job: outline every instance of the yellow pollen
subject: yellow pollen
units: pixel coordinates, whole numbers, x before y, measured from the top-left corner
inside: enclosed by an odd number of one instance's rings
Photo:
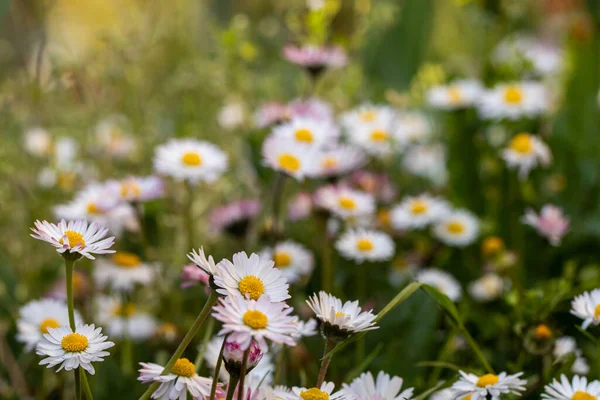
[[[576,391],[571,398],[571,400],[597,400],[597,397],[590,394],[586,392],[580,391]]]
[[[502,239],[496,236],[492,236],[485,239],[482,245],[482,251],[484,255],[489,256],[494,255],[498,253],[503,249],[504,245]]]
[[[287,171],[291,172],[295,172],[299,170],[301,165],[300,160],[296,157],[293,155],[289,153],[284,153],[279,156],[278,161],[281,168]]]
[[[468,395],[463,397],[461,400],[471,400],[472,394],[468,394]]]
[[[289,266],[291,263],[292,259],[289,253],[285,252],[275,252],[273,257],[275,265],[275,267],[280,268]]]
[[[65,352],[79,352],[85,350],[88,346],[88,341],[87,337],[81,334],[77,333],[71,333],[63,337],[61,341],[61,346]]]
[[[449,232],[455,234],[459,234],[464,232],[464,227],[462,223],[454,221],[455,222],[451,222],[446,225]]]
[[[450,99],[450,103],[455,104],[460,103],[462,99],[462,96],[459,88],[458,87],[453,85],[449,87],[448,91],[448,95]]]
[[[307,129],[303,128],[304,129],[300,129],[296,130],[295,135],[296,140],[301,142],[312,143],[313,141],[313,136],[311,131]]]
[[[487,374],[482,376],[477,380],[476,386],[483,388],[487,387],[487,386],[496,384],[499,380],[498,376],[497,376],[493,374]]]
[[[382,142],[386,140],[388,136],[387,132],[380,130],[376,130],[371,133],[371,140],[375,142]]]
[[[336,167],[337,165],[338,164],[336,159],[332,157],[327,157],[323,159],[321,163],[322,167],[326,169],[331,169]]]
[[[201,156],[197,153],[193,152],[187,152],[189,153],[185,153],[182,157],[181,160],[185,165],[190,166],[198,166],[202,164],[202,160]]]
[[[135,254],[127,252],[116,252],[112,258],[114,263],[121,267],[126,268],[133,268],[138,267],[141,263],[141,258]]]
[[[352,210],[356,208],[356,202],[352,199],[348,197],[341,197],[338,202],[341,207],[347,210]]]
[[[600,318],[600,304],[599,304],[595,306],[594,313],[594,318],[596,318],[596,319]]]
[[[100,212],[99,208],[97,207],[95,203],[91,202],[90,201],[87,205],[87,213],[92,214],[99,214]]]
[[[336,312],[335,317],[338,318],[336,317],[341,317],[345,316],[345,313],[341,311],[337,311],[339,312]]]
[[[528,154],[532,152],[533,148],[533,143],[529,134],[525,133],[520,133],[513,138],[510,143],[510,148],[514,151],[518,153],[524,154]]]
[[[411,213],[414,214],[422,214],[426,212],[428,207],[427,208],[427,203],[421,200],[413,200],[410,206]]]
[[[268,321],[268,319],[266,315],[260,311],[256,310],[249,310],[245,312],[243,318],[243,322],[248,326],[252,328],[257,330],[266,328]]]
[[[539,324],[535,329],[535,330],[534,334],[536,339],[541,340],[546,340],[552,337],[552,333],[550,329],[547,325],[543,324]]]
[[[70,230],[66,230],[63,234],[67,237],[69,244],[70,247],[73,248],[80,245],[83,247],[85,246],[85,242],[81,233],[74,231]],[[64,244],[62,237],[59,241],[60,244]]]
[[[315,387],[301,392],[300,397],[304,400],[329,400],[329,394]]]
[[[521,102],[523,98],[523,93],[521,88],[517,86],[510,86],[505,90],[504,95],[504,99],[506,103],[513,104],[517,104]]]
[[[140,187],[137,183],[133,182],[122,182],[121,185],[120,193],[122,197],[128,197],[130,196],[137,197],[141,195],[141,189]]]
[[[59,322],[55,319],[51,318],[46,318],[48,319],[43,320],[39,326],[40,332],[46,334],[44,333],[48,333],[48,328],[57,328],[61,326]]]
[[[365,252],[370,251],[373,249],[373,244],[371,240],[362,238],[364,239],[361,239],[357,242],[356,247],[359,251]]]
[[[176,362],[171,371],[174,374],[185,377],[190,377],[194,376],[195,372],[195,368],[194,364],[190,362],[187,358],[179,358]]]
[[[252,275],[248,275],[239,281],[239,289],[242,295],[246,296],[247,295],[253,300],[258,300],[264,293],[264,285],[260,278]]]

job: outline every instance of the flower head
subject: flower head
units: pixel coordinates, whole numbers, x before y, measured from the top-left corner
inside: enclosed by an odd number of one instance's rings
[[[340,144],[319,151],[316,157],[315,166],[311,172],[311,176],[321,178],[343,175],[363,166],[366,160],[364,152],[358,148],[350,145]]]
[[[157,321],[155,317],[146,312],[139,310],[137,306],[129,302],[124,303],[116,296],[101,296],[97,298],[98,312],[98,321],[105,325],[107,333],[114,339],[130,338],[136,341],[142,341],[151,338],[157,332]]]
[[[306,277],[311,274],[314,267],[314,258],[311,252],[302,245],[291,240],[287,240],[276,244],[274,248],[267,248],[261,252],[260,257],[264,259],[270,259],[274,261],[274,267],[281,271],[283,278],[290,284],[298,283]]]
[[[525,215],[521,218],[522,222],[535,228],[540,235],[546,237],[553,246],[558,246],[564,236],[568,231],[570,222],[568,217],[565,216],[562,209],[556,206],[549,204],[542,206],[539,216],[532,209],[527,209]]]
[[[479,104],[479,112],[482,117],[488,119],[502,119],[517,120],[521,118],[532,118],[540,116],[549,109],[548,93],[544,86],[540,83],[531,81],[525,81],[521,82],[513,82],[500,84],[482,94]]]
[[[472,106],[476,104],[482,91],[482,86],[480,82],[475,80],[458,80],[448,85],[436,86],[430,89],[427,94],[427,100],[430,105],[436,108],[447,110],[453,110]]]
[[[560,380],[554,379],[552,383],[544,387],[544,392],[541,396],[542,399],[547,400],[596,400],[600,395],[600,381],[595,380],[588,383],[588,378],[575,375],[570,382],[565,375],[561,375]]]
[[[409,196],[403,199],[401,203],[393,208],[390,216],[392,225],[396,230],[417,229],[421,229],[432,223],[436,222],[443,218],[450,211],[449,207],[445,201],[425,193],[417,196]]]
[[[244,199],[246,200],[235,201],[216,208],[211,213],[209,218],[211,227],[219,233],[224,231],[236,237],[244,237],[246,234],[253,218],[257,216],[260,212],[262,207],[259,201],[254,199]]]
[[[227,371],[230,375],[239,377],[242,370],[245,350],[241,348],[240,344],[234,340],[226,339],[223,355],[223,360]],[[252,340],[249,348],[246,371],[247,373],[252,371],[260,362],[264,354],[259,347],[256,341]]]
[[[339,134],[339,128],[331,122],[327,120],[321,120],[303,117],[298,117],[274,127],[273,132],[273,136],[302,145],[313,145],[321,147],[335,143]]]
[[[328,185],[321,188],[315,193],[315,205],[325,209],[344,220],[372,215],[375,211],[375,199],[371,194],[341,186]]]
[[[571,304],[571,314],[572,314],[584,320],[582,326],[583,329],[587,329],[592,323],[595,326],[600,325],[600,289],[595,289],[590,292],[585,292],[574,298]]]
[[[525,387],[526,381],[518,378],[523,374],[522,372],[512,375],[508,375],[505,371],[497,375],[491,374],[487,374],[480,376],[459,371],[461,376],[459,380],[453,384],[452,388],[455,392],[456,398],[461,399],[470,395],[470,400],[484,399],[489,395],[492,400],[498,400],[502,394],[509,394],[520,395],[519,391],[524,391]]]
[[[144,383],[158,382],[161,384],[152,395],[153,399],[169,400],[176,399],[185,399],[188,392],[195,398],[203,398],[210,395],[212,379],[201,377],[196,374],[194,364],[186,358],[179,358],[171,370],[168,374],[162,374],[165,367],[152,363],[139,363],[143,367],[139,370],[140,374],[138,380]]]
[[[435,268],[430,268],[428,269],[424,269],[419,272],[416,277],[416,281],[432,286],[455,302],[459,300],[462,296],[462,289],[459,282],[449,273]]]
[[[548,166],[552,160],[552,156],[547,145],[538,138],[528,133],[520,133],[513,137],[508,146],[502,153],[502,157],[510,168],[518,168],[519,172],[519,179],[525,179],[528,175],[530,170],[540,164],[543,166]]]
[[[351,259],[359,263],[366,261],[371,261],[376,262],[389,260],[393,257],[395,250],[395,245],[390,236],[383,232],[373,230],[359,229],[346,231],[335,244],[335,248],[346,258]]]
[[[396,376],[392,377],[380,370],[375,380],[371,372],[363,373],[349,384],[344,384],[341,392],[347,398],[358,400],[409,400],[413,394],[413,388],[409,388],[402,391],[403,379]]]
[[[265,164],[274,170],[282,172],[300,181],[305,177],[311,174],[314,167],[314,163],[318,150],[316,147],[308,144],[300,144],[289,139],[272,135],[267,138],[263,143],[262,152]]]
[[[141,177],[135,176],[130,176],[120,180],[116,180],[107,182],[107,188],[113,192],[115,197],[123,201],[132,202],[142,202],[149,201],[161,198],[164,196],[164,183],[161,178],[154,176]]]
[[[202,284],[208,287],[210,277],[204,270],[193,264],[184,266],[182,271],[181,278],[182,281],[181,286],[182,289],[188,288],[195,285]]]
[[[457,210],[447,214],[434,226],[433,231],[434,235],[440,240],[449,246],[462,247],[470,245],[477,239],[479,232],[479,221],[473,214],[465,210]]]
[[[500,297],[505,289],[506,284],[503,278],[494,273],[487,273],[480,278],[470,283],[468,289],[470,294],[476,301],[483,302],[491,301]]]
[[[187,255],[188,259],[194,263],[198,267],[208,274],[211,278],[215,275],[217,271],[217,267],[212,256],[210,254],[208,258],[206,258],[204,251],[202,246],[199,250],[193,250]]]
[[[306,400],[330,400],[339,399],[343,398],[343,394],[341,390],[336,393],[332,393],[336,385],[332,382],[323,382],[320,388],[314,387],[310,388],[300,387],[293,387],[292,390],[293,396],[288,397],[291,399]]]
[[[340,68],[347,64],[347,56],[343,49],[339,47],[331,47],[307,45],[301,47],[290,44],[286,46],[283,51],[284,58],[290,62],[305,68],[314,76],[319,75],[325,68]]]
[[[136,284],[143,285],[147,285],[152,282],[156,274],[156,266],[146,263],[137,254],[122,251],[118,251],[111,257],[107,257],[98,259],[97,264],[94,270],[94,278],[100,287],[109,287],[114,290],[121,291],[129,291],[133,289]]]

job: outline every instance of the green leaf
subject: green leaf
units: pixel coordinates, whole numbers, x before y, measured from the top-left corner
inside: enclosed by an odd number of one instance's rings
[[[454,303],[444,294],[435,288],[424,283],[421,287],[427,294],[435,300],[437,304],[445,310],[458,326],[459,328],[463,329],[463,324],[457,309]]]
[[[592,341],[597,344],[598,343],[598,339],[596,339],[593,335],[582,328],[582,327],[578,325],[577,324],[576,329],[585,336]]]

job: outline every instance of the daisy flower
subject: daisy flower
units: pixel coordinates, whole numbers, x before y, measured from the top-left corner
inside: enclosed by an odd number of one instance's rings
[[[424,114],[420,112],[410,111],[404,111],[397,114],[395,126],[393,130],[393,138],[401,150],[407,147],[407,146],[426,142],[432,135],[433,132],[431,120]]]
[[[560,382],[555,378],[551,384],[545,386],[544,391],[541,396],[542,399],[547,400],[592,400],[597,399],[600,395],[600,381],[594,380],[588,383],[587,377],[581,377],[577,375],[573,376],[571,383],[565,375],[561,375]]]
[[[188,392],[195,398],[203,398],[209,396],[211,391],[212,379],[201,377],[196,374],[194,364],[186,358],[179,358],[168,374],[162,375],[164,367],[154,363],[139,363],[143,367],[139,370],[140,374],[138,380],[144,383],[160,382],[160,386],[152,394],[151,398],[164,400],[185,399]]]
[[[412,175],[426,179],[436,186],[442,186],[446,184],[448,180],[448,171],[446,165],[446,151],[444,146],[440,144],[434,145],[424,145],[412,146],[404,156],[402,164],[404,168]]]
[[[479,112],[482,117],[486,119],[502,119],[517,120],[521,118],[532,118],[540,116],[549,109],[548,93],[544,86],[540,83],[531,81],[524,81],[522,82],[516,82],[499,84],[490,90],[483,92],[479,103]]]
[[[336,385],[332,382],[323,382],[320,388],[315,387],[311,388],[299,387],[293,387],[292,392],[293,396],[290,396],[289,399],[314,400],[330,400],[339,399],[343,398],[343,394],[341,390],[335,393],[332,393]]]
[[[586,329],[591,325],[596,326],[600,324],[600,289],[595,289],[590,292],[585,292],[574,298],[571,304],[571,313],[577,317],[583,319],[582,328]]]
[[[317,326],[318,324],[316,320],[312,318],[308,319],[310,320],[304,321],[297,321],[297,332],[296,337],[298,338],[314,336],[318,334]]]
[[[118,181],[111,181],[107,182],[108,189],[113,191],[118,199],[128,202],[141,202],[150,201],[164,197],[164,182],[159,177],[153,176],[142,177],[134,176],[130,176]]]
[[[575,338],[568,336],[564,336],[559,338],[555,342],[553,352],[554,357],[559,358],[563,357],[568,354],[577,352],[578,349]]]
[[[289,287],[281,271],[274,267],[274,262],[268,259],[262,258],[253,252],[250,257],[244,252],[239,252],[233,255],[233,263],[226,259],[224,259],[217,264],[218,274],[214,276],[214,280],[218,293],[225,296],[228,295],[239,294],[244,298],[248,298],[252,300],[257,300],[263,296],[273,302],[279,302],[290,298],[288,291]]]
[[[360,127],[371,127],[383,125],[390,128],[397,117],[396,111],[389,106],[383,105],[364,104],[350,111],[344,113],[341,117],[341,123],[345,130],[350,132]]]
[[[433,287],[445,295],[449,297],[451,301],[457,302],[462,296],[462,289],[459,282],[450,274],[441,270],[433,268],[425,269],[418,272],[415,280]]]
[[[156,148],[154,159],[154,168],[160,174],[173,177],[177,180],[181,181],[185,180],[191,183],[197,183],[198,181],[211,183],[221,176],[227,169],[227,156],[221,149],[211,143],[194,139],[171,139],[170,141]]]
[[[109,258],[99,258],[93,272],[94,278],[100,287],[109,287],[114,290],[121,291],[130,291],[134,288],[136,284],[147,285],[153,281],[156,273],[156,269],[153,265],[143,262],[139,256],[133,253],[119,251]]]
[[[314,267],[314,258],[311,252],[299,243],[288,240],[275,245],[274,249],[268,248],[262,251],[260,255],[260,259],[272,259],[276,268],[280,270],[284,279],[290,284],[298,283],[307,276],[310,275]]]
[[[549,148],[539,138],[527,133],[519,133],[512,139],[507,148],[503,150],[502,157],[506,162],[509,168],[518,168],[518,174],[520,179],[526,179],[530,170],[540,164],[547,167],[551,162],[552,158]]]
[[[367,216],[374,214],[375,210],[375,199],[371,194],[364,192],[351,189],[347,187],[329,185],[321,188],[315,193],[315,205],[324,209],[345,220]]]
[[[310,145],[325,146],[323,145],[334,143],[339,135],[339,129],[332,122],[302,117],[298,117],[277,126],[273,130],[273,136],[287,140],[297,144],[306,145]]]
[[[341,300],[321,290],[318,294],[313,294],[306,302],[318,319],[322,324],[321,328],[325,337],[345,338],[351,334],[371,330],[378,329],[375,321],[376,315],[372,314],[372,310],[366,311],[362,311],[358,301],[348,301],[342,304]]]
[[[260,297],[257,301],[244,299],[241,295],[233,294],[224,298],[220,298],[218,304],[214,306],[213,316],[224,324],[218,335],[229,334],[228,339],[239,343],[242,349],[246,350],[250,345],[252,339],[256,340],[262,352],[267,352],[267,340],[294,347],[296,343],[293,337],[296,332],[296,317],[288,316],[294,309],[283,303],[272,303],[267,296]]]
[[[483,90],[483,88],[480,82],[475,80],[459,80],[447,85],[436,86],[430,89],[427,93],[427,101],[432,107],[447,110],[452,110],[474,106],[479,99],[479,98]]]
[[[205,272],[211,277],[215,275],[217,271],[217,267],[215,264],[213,257],[210,254],[207,260],[206,256],[202,247],[198,251],[194,250],[187,254],[188,259]]]
[[[343,384],[342,392],[345,397],[357,400],[407,400],[411,398],[413,394],[413,388],[409,388],[402,391],[403,379],[397,376],[392,377],[380,370],[375,381],[371,372],[363,373],[349,384]]]
[[[390,260],[393,256],[395,251],[395,245],[390,236],[383,232],[373,230],[361,229],[349,230],[342,235],[335,244],[335,247],[341,255],[358,263],[361,263],[366,260],[374,262]]]
[[[27,152],[35,156],[39,157],[43,157],[49,155],[52,151],[52,137],[48,131],[40,127],[32,127],[34,128],[27,129],[24,133],[24,146]]]
[[[246,235],[251,222],[260,212],[262,207],[259,201],[254,199],[247,199],[232,202],[216,208],[211,212],[209,217],[211,228],[215,230],[217,233],[226,232],[236,237],[242,237]]]
[[[98,315],[98,321],[105,325],[106,332],[113,338],[120,339],[125,337],[133,339],[135,341],[141,341],[146,340],[154,336],[157,330],[158,325],[156,319],[151,315],[145,312],[139,311],[133,303],[124,303],[114,296],[100,296],[97,301]]]
[[[262,154],[265,164],[274,170],[283,172],[300,181],[305,177],[311,174],[315,164],[314,164],[317,154],[317,149],[313,146],[305,144],[301,145],[294,141],[272,135],[264,141],[262,148]]]
[[[459,371],[461,377],[453,384],[452,388],[455,392],[457,400],[470,395],[470,400],[486,399],[489,394],[491,400],[498,400],[502,394],[509,394],[520,395],[520,390],[524,392],[526,381],[518,378],[524,373],[521,372],[513,375],[509,375],[505,372],[500,373],[499,375],[487,374],[480,376]]]
[[[479,221],[473,214],[465,210],[457,210],[451,212],[443,217],[434,227],[433,232],[437,238],[449,246],[462,247],[470,245],[477,239],[479,232]]]
[[[217,122],[220,127],[226,130],[232,130],[241,126],[245,122],[247,113],[245,104],[238,100],[231,100],[224,104],[218,112],[217,115]]]
[[[82,255],[89,259],[96,259],[92,254],[102,254],[113,253],[116,251],[110,249],[114,242],[114,237],[104,238],[109,230],[94,223],[89,224],[84,220],[66,222],[64,219],[56,225],[45,221],[42,222],[38,220],[35,223],[35,228],[30,228],[34,233],[32,237],[49,243],[55,247],[57,252],[65,257],[69,257],[80,258]]]
[[[430,224],[436,222],[449,212],[449,207],[445,201],[425,193],[417,196],[409,196],[403,199],[400,204],[392,208],[390,216],[392,227],[397,230],[416,229],[421,229]]]
[[[367,124],[356,127],[348,132],[348,140],[354,145],[362,149],[371,156],[384,156],[390,154],[392,147],[392,126],[387,124]]]
[[[320,178],[343,175],[363,166],[366,160],[364,152],[358,148],[350,145],[339,144],[333,147],[323,150],[317,153],[315,166],[311,173],[311,177],[316,177]]]
[[[39,365],[47,365],[48,369],[60,364],[60,366],[56,372],[64,369],[68,371],[81,367],[92,375],[96,372],[92,363],[98,361],[103,361],[103,358],[110,354],[105,350],[114,346],[114,342],[106,341],[107,337],[102,335],[102,328],[96,328],[95,325],[78,325],[74,331],[68,326],[63,326],[56,328],[47,328],[48,332],[43,335],[43,339],[37,344],[36,350],[36,354],[45,357],[39,363]]]
[[[29,352],[43,339],[43,335],[47,333],[49,328],[56,328],[69,325],[68,311],[66,303],[62,301],[51,299],[32,300],[20,308],[17,323],[17,331],[16,340],[25,344],[25,351]],[[75,310],[75,321],[76,325],[83,323],[79,312]]]
[[[503,278],[494,273],[488,273],[469,284],[468,290],[473,299],[479,302],[487,302],[499,298],[502,294],[505,288],[505,282]]]
[[[534,227],[540,235],[547,238],[553,246],[558,246],[564,236],[568,231],[570,222],[568,217],[565,216],[562,209],[556,206],[549,204],[542,206],[539,216],[532,209],[527,209],[524,216],[520,220],[525,224]]]
[[[298,65],[307,69],[311,75],[318,76],[325,68],[339,68],[345,66],[347,62],[347,56],[343,49],[336,46],[330,47],[322,46],[306,45],[302,47],[290,44],[284,47],[283,54],[286,60],[294,64]]]

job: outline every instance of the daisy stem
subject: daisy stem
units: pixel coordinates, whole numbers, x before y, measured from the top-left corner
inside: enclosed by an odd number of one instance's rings
[[[73,333],[76,329],[74,314],[73,287],[72,286],[73,276],[73,272],[74,260],[69,259],[65,257],[66,283],[67,300],[68,310],[69,325]],[[78,368],[74,370],[75,387],[76,399],[79,400],[81,399],[81,387],[80,376]]]
[[[209,399],[210,400],[214,400],[214,399],[216,392],[217,384],[220,371],[222,364],[222,362],[223,354],[227,338],[227,336],[226,336],[223,341],[219,354],[215,368],[213,380],[211,387],[211,393]]]
[[[320,388],[325,379],[326,373],[332,357],[332,355],[328,357],[323,358],[318,376],[316,386],[314,387]],[[332,351],[336,346],[336,342],[330,339],[326,339],[326,343],[324,353],[325,356]]]
[[[244,384],[246,376],[247,368],[247,364],[250,350],[250,346],[249,348],[245,350],[244,355],[241,372],[239,386],[238,395],[238,399],[236,400],[242,400],[244,396],[243,397],[244,388]]]
[[[270,244],[274,245],[277,240],[282,233],[283,229],[280,226],[281,203],[286,176],[284,173],[279,172],[275,178],[275,182],[273,188],[273,201],[272,206],[273,220],[272,233],[271,237],[272,243]]]
[[[213,290],[211,293],[199,315],[177,348],[169,361],[163,370],[162,375],[168,374],[196,335],[211,311],[218,298],[218,294]],[[155,381],[138,400],[145,400],[149,399],[151,395],[158,387],[160,383]]]
[[[240,379],[233,376],[230,376],[229,385],[226,397],[226,400],[232,400],[235,390],[236,387],[238,383],[239,380]]]
[[[80,368],[73,369],[75,381],[75,396],[76,400],[81,400],[82,398],[81,383],[81,379],[79,371]]]
[[[332,293],[333,285],[333,279],[334,273],[332,259],[331,244],[329,241],[329,237],[327,227],[327,216],[322,216],[322,230],[323,234],[322,241],[322,262],[323,266],[322,271],[322,280],[321,284],[324,291],[328,293]]]
[[[88,382],[87,377],[85,372],[82,368],[78,368],[80,372],[83,390],[84,393],[87,400],[93,400],[93,397],[90,386]]]

